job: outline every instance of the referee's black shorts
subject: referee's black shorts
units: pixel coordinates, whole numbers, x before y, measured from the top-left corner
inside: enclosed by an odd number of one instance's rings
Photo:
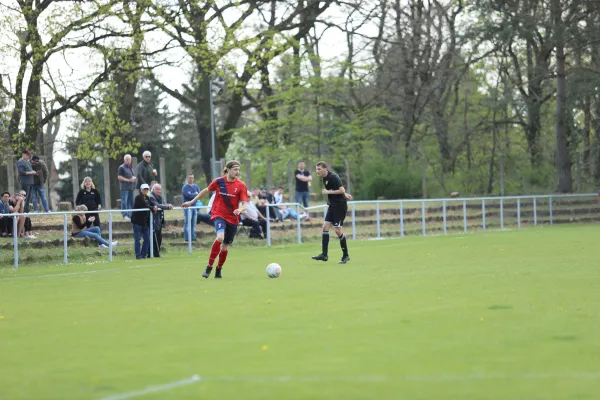
[[[335,227],[343,227],[343,223],[345,219],[348,207],[346,202],[342,203],[333,203],[329,205],[325,218],[325,221],[331,223]]]

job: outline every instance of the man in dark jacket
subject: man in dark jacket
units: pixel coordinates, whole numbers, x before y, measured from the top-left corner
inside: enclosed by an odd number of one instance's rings
[[[137,165],[136,174],[136,188],[140,189],[142,184],[146,184],[149,185],[154,179],[157,175],[157,171],[151,163],[151,152],[145,151],[143,154],[143,160]]]
[[[161,195],[162,193],[162,187],[159,183],[153,185],[149,196],[149,202],[152,207],[157,207],[158,210],[153,219],[153,240],[152,240],[154,248],[153,255],[155,257],[160,257],[160,249],[162,242],[162,229],[164,225],[164,210],[172,210],[173,208],[172,204],[167,204]]]
[[[32,158],[31,162],[33,170],[38,174],[34,176],[34,184],[32,188],[32,200],[34,211],[37,212],[38,210],[38,201],[41,201],[42,206],[45,212],[49,212],[48,202],[46,195],[46,189],[45,185],[49,175],[49,172],[47,167],[43,160],[42,160],[35,154]]]
[[[132,213],[131,221],[133,226],[134,236],[134,246],[136,257],[136,259],[141,259],[146,258],[149,250],[149,212],[156,212],[158,208],[156,206],[152,207],[148,198],[149,186],[148,184],[142,184],[140,188],[140,193],[135,197],[134,204],[134,209],[138,210],[147,209],[151,211],[137,211]],[[144,241],[140,247],[140,240]]]
[[[31,197],[32,187],[34,183],[34,177],[37,173],[33,170],[30,161],[31,154],[28,148],[22,149],[22,158],[19,159],[16,164],[18,172],[18,178],[21,185],[21,189],[25,191],[26,195],[24,207],[24,212],[29,214],[29,208]]]

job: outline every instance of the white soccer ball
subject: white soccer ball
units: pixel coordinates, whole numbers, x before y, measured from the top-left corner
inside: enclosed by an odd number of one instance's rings
[[[277,278],[280,276],[281,272],[281,267],[279,264],[275,263],[271,263],[266,267],[266,271],[267,275],[271,278]]]

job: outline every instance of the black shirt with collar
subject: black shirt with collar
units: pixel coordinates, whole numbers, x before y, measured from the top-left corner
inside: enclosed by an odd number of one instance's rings
[[[322,180],[324,185],[327,190],[337,190],[344,185],[343,184],[341,178],[336,174],[330,171],[329,170],[327,176],[323,177]],[[346,204],[347,202],[346,198],[344,194],[328,194],[328,204]]]

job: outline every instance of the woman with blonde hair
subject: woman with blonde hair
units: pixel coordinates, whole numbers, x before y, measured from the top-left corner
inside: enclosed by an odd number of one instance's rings
[[[86,177],[82,180],[81,189],[78,194],[76,198],[75,205],[85,205],[88,211],[96,211],[101,209],[101,197],[100,192],[96,189],[91,177]],[[92,213],[87,216],[94,216],[93,225],[100,228],[100,219],[98,213]]]
[[[72,220],[73,224],[72,229],[72,237],[88,237],[96,240],[101,248],[108,248],[110,243],[101,237],[101,232],[98,226],[92,226],[95,220],[94,216],[90,214],[84,214],[89,209],[84,205],[78,205],[74,210],[82,213],[73,215]],[[117,240],[112,243],[113,247],[117,245]]]

